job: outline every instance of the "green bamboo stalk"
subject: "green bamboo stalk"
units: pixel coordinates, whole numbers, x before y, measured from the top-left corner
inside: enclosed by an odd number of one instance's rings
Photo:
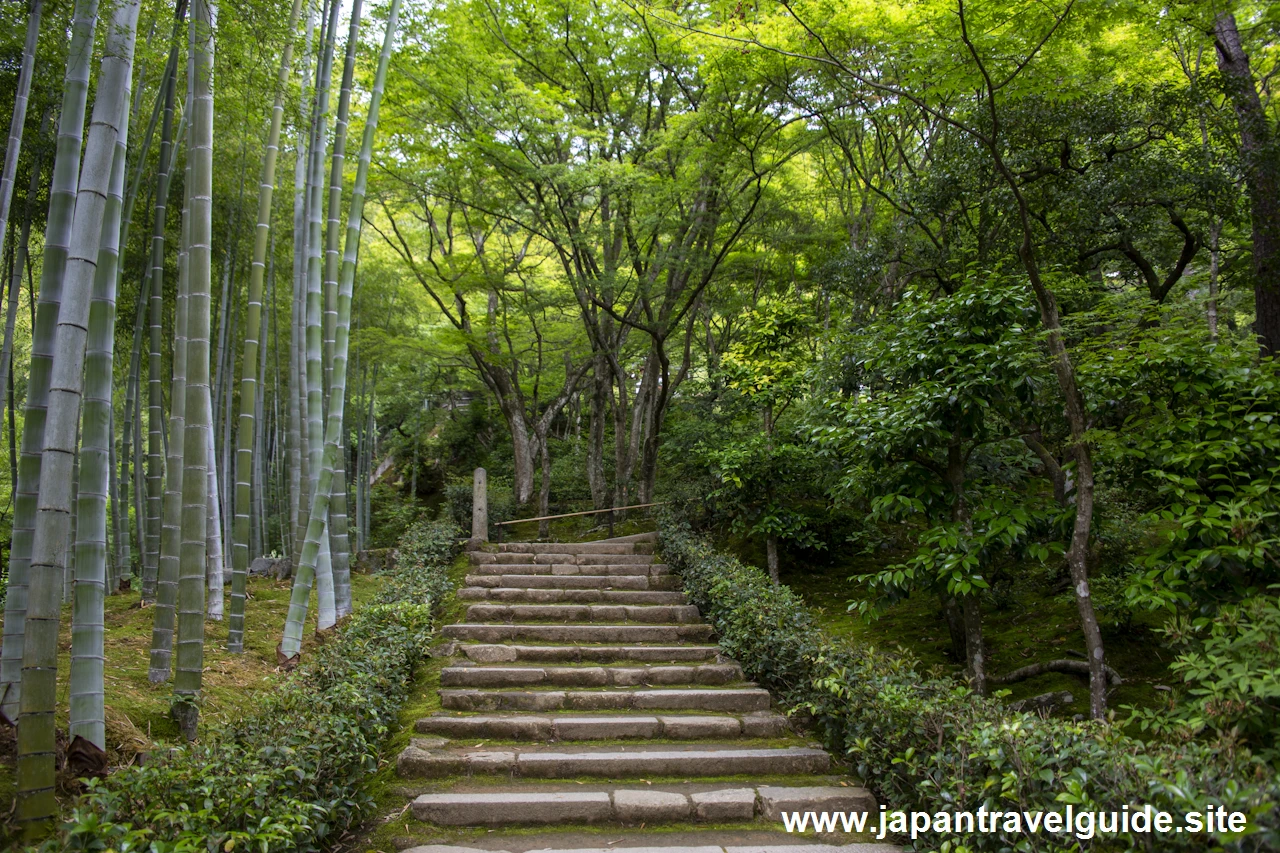
[[[324,308],[323,333],[323,389],[327,392],[332,385],[333,363],[337,320],[337,299],[339,263],[341,205],[346,142],[356,54],[363,0],[353,0],[338,108],[336,117],[329,187],[329,199],[326,230],[325,265],[323,286]],[[333,495],[329,542],[329,575],[332,579],[335,621],[350,613],[350,567],[349,540],[346,508],[345,465],[340,465],[337,486]],[[327,580],[326,573],[322,571],[321,578]]]
[[[54,342],[39,483],[39,506],[33,539],[28,609],[26,614],[18,736],[16,818],[28,840],[47,832],[59,810],[55,794],[55,711],[62,562],[71,512],[71,470],[75,459],[90,304],[118,138],[127,115],[139,0],[118,0],[105,41],[94,107],[70,231],[71,236],[59,289],[62,297]]]
[[[193,64],[193,110],[189,156],[192,183],[189,250],[188,353],[189,381],[186,388],[187,408],[192,417],[185,430],[184,462],[189,468],[184,478],[182,526],[182,558],[174,715],[188,741],[195,738],[203,665],[207,525],[208,469],[212,464],[208,449],[212,442],[212,407],[209,371],[212,224],[214,11],[209,0],[193,0],[190,29]]]
[[[300,127],[295,146],[293,231],[293,279],[290,334],[288,419],[289,423],[289,495],[291,543],[290,558],[294,565],[298,563],[306,522],[303,489],[305,485],[306,435],[302,422],[306,396],[305,375],[302,359],[304,328],[303,320],[307,249],[306,206],[307,167],[310,161],[310,134]],[[305,29],[306,48],[301,62],[301,101],[307,103],[312,48],[316,14],[314,4],[309,1]]]
[[[314,494],[323,451],[324,431],[324,403],[322,309],[322,218],[325,148],[333,60],[340,3],[336,0],[329,0],[329,19],[325,27],[326,36],[317,74],[312,123],[312,141],[307,206],[306,353],[308,461],[309,482],[306,492],[309,501]],[[327,550],[318,564],[321,570],[316,585],[318,596],[318,630],[326,630],[336,622],[336,606],[333,595],[333,579]]]
[[[7,232],[13,188],[20,153],[38,40],[43,0],[31,0],[21,64],[19,72],[3,171],[0,175],[0,254],[3,253],[5,239]]]
[[[232,581],[228,649],[234,653],[243,653],[245,591],[249,559],[250,483],[256,425],[255,414],[257,396],[256,377],[260,331],[262,327],[262,304],[266,254],[268,248],[272,202],[284,109],[284,100],[290,73],[295,33],[302,8],[302,0],[294,0],[286,29],[288,36],[282,53],[259,187],[257,218],[250,275],[245,339],[243,353],[235,473],[234,523],[232,545]]]
[[[76,573],[73,610],[70,679],[70,735],[82,737],[105,752],[104,617],[107,571],[107,502],[111,476],[112,412],[117,271],[130,113],[125,111],[116,145],[89,310],[84,373],[84,399],[81,428],[80,477],[77,507]],[[123,103],[130,102],[126,91]]]
[[[160,534],[161,539],[150,655],[149,678],[152,683],[167,681],[171,674],[173,638],[183,542],[182,522],[184,498],[185,469],[184,465],[188,358],[190,273],[190,251],[193,152],[188,148],[184,185],[184,202],[181,220],[181,242],[178,259],[178,291],[176,300],[169,424],[169,437]],[[191,67],[195,57],[188,55],[188,104],[184,114],[191,114]],[[190,122],[187,129],[190,136],[194,123]]]
[[[331,497],[330,525],[331,555],[336,612],[338,620],[352,612],[352,599],[350,575],[350,542],[348,512],[348,502],[345,439],[338,450],[338,467],[335,472]]]
[[[30,178],[23,206],[23,219],[18,240],[13,249],[13,267],[10,277],[3,344],[0,350],[0,389],[11,386],[11,370],[16,318],[23,274],[28,265],[33,214],[32,206],[40,191],[40,177],[43,163],[42,150],[37,148],[30,172]],[[17,455],[10,452],[11,486],[17,483]],[[40,136],[43,137],[48,127],[49,112],[46,108],[41,121]],[[9,438],[12,445],[14,436],[11,429]]]
[[[135,310],[135,324],[129,366],[127,376],[122,433],[120,489],[118,493],[127,507],[131,492],[140,473],[133,457],[136,419],[140,420],[141,413],[138,409],[138,392],[140,384],[140,362],[142,339],[149,299],[145,280],[139,288],[137,304]],[[120,576],[118,580],[122,583],[133,577],[133,561],[130,536],[127,531],[117,542],[119,554]],[[134,505],[134,518],[140,555],[142,551],[144,515],[140,498]],[[127,508],[122,507],[127,529],[129,514]]]
[[[164,110],[166,95],[176,74],[178,55],[178,38],[186,10],[186,0],[178,0],[175,11],[174,32],[170,40],[170,48],[149,122],[137,158],[137,164],[124,201],[119,246],[127,248],[135,207],[155,129]],[[130,493],[133,436],[135,428],[135,417],[141,419],[141,408],[135,409],[140,382],[140,366],[142,335],[144,329],[151,269],[150,263],[145,261],[143,279],[139,289],[137,314],[126,388],[120,466],[120,485],[115,494],[122,498]],[[118,563],[121,567],[119,581],[131,579],[133,572],[128,516],[126,511],[124,529],[117,541]],[[145,517],[139,500],[135,514],[139,554],[145,557],[144,532]],[[117,267],[117,293],[121,292],[125,265],[121,262]],[[133,466],[133,477],[141,477],[141,468]],[[166,167],[162,158],[158,169],[163,172]],[[141,97],[141,85],[137,94]]]
[[[329,186],[329,195],[325,236],[323,289],[324,307],[323,340],[324,391],[326,396],[332,382],[332,359],[337,319],[336,308],[337,281],[339,272],[341,232],[340,223],[346,141],[355,64],[355,53],[359,38],[359,29],[362,11],[362,0],[353,0],[338,107],[335,122]]]
[[[110,438],[108,448],[108,494],[111,510],[111,531],[115,548],[114,552],[109,551],[110,561],[107,582],[107,593],[112,594],[119,590],[121,578],[126,574],[129,558],[127,510],[127,503],[121,500],[121,484],[117,476],[118,468],[114,406],[109,413],[108,434]]]
[[[166,80],[165,103],[154,205],[154,219],[151,243],[148,385],[148,449],[146,478],[147,490],[142,595],[143,602],[156,599],[161,545],[164,461],[164,428],[162,374],[163,310],[163,277],[167,204],[176,154],[173,131],[173,120],[176,97],[176,73]]]
[[[37,503],[55,337],[80,171],[80,160],[94,32],[97,19],[97,0],[77,0],[73,17],[58,132],[57,149],[47,217],[38,308],[33,322],[31,366],[28,380],[21,454],[14,494],[14,511],[2,642],[0,650],[0,714],[12,721],[19,715],[29,574],[37,512]]]
[[[358,168],[350,204],[338,298],[338,323],[335,337],[334,382],[330,392],[330,409],[326,430],[324,461],[312,500],[306,540],[292,593],[281,649],[283,655],[290,659],[300,655],[303,631],[322,538],[325,534],[333,477],[338,466],[343,422],[351,308],[369,167],[387,69],[397,27],[399,0],[392,0],[364,131]]]
[[[212,429],[208,433],[208,443],[207,452],[210,462],[207,473],[206,552],[207,614],[210,619],[221,621],[224,615],[224,582],[225,570],[222,546],[222,524],[217,465],[212,463],[217,457]]]

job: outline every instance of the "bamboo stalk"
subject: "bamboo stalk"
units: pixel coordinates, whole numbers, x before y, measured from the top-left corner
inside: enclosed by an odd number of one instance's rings
[[[128,146],[129,92],[124,93],[121,126],[117,137],[89,310],[84,371],[84,398],[81,428],[80,477],[76,508],[77,520],[76,562],[69,689],[71,737],[81,736],[101,750],[105,750],[104,623],[105,596],[107,592],[107,518],[108,491],[112,473],[111,450],[113,446],[112,411],[117,271],[126,159]]]
[[[185,389],[190,420],[185,427],[183,459],[188,469],[183,482],[182,542],[175,693],[172,712],[187,740],[195,739],[203,668],[209,468],[214,464],[208,449],[212,446],[212,406],[209,370],[212,223],[214,11],[209,0],[193,0],[190,28],[192,111],[190,144],[191,206],[188,257],[189,275],[187,363],[190,374]]]
[[[55,333],[39,481],[39,506],[33,538],[28,609],[26,614],[18,736],[16,817],[26,839],[33,840],[47,830],[59,811],[55,793],[55,712],[62,562],[71,514],[71,473],[75,460],[90,307],[118,138],[127,115],[139,0],[119,0],[106,36],[93,113],[69,231],[70,240],[58,287],[62,299]]]
[[[318,476],[301,560],[292,592],[281,652],[286,659],[293,659],[300,655],[303,628],[322,541],[327,536],[326,526],[333,476],[338,466],[343,422],[351,308],[369,167],[387,68],[397,28],[399,0],[392,0],[365,127],[357,173],[351,199],[338,297],[338,323],[335,336],[334,383],[330,391],[330,408],[326,430],[323,466]]]
[[[38,309],[33,311],[31,364],[28,378],[22,446],[14,492],[14,511],[2,642],[0,646],[0,713],[9,720],[16,720],[19,714],[24,651],[28,584],[37,514],[38,489],[43,476],[41,465],[56,332],[61,304],[63,282],[80,174],[80,161],[94,31],[97,19],[97,0],[77,0],[73,17],[60,116],[53,180],[49,194]]]

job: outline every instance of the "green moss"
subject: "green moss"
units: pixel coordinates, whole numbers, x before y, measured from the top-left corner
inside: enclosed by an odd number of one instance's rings
[[[850,637],[868,645],[886,649],[906,648],[925,665],[959,677],[964,663],[951,657],[949,633],[939,601],[919,593],[897,604],[878,620],[869,620],[847,610],[849,600],[857,595],[856,576],[878,570],[887,561],[855,556],[826,567],[791,560],[784,563],[781,579],[810,604],[823,627],[837,637]],[[1068,596],[1036,588],[1029,584],[1018,584],[1003,595],[999,608],[988,601],[982,613],[990,674],[1002,674],[1033,663],[1063,658],[1083,659],[1084,642],[1075,605]],[[1176,679],[1166,668],[1170,656],[1163,648],[1155,631],[1160,622],[1159,616],[1140,616],[1127,628],[1104,627],[1103,634],[1108,663],[1125,679],[1109,696],[1109,705],[1117,710],[1127,705],[1154,707],[1166,702],[1156,685],[1169,685]],[[1076,699],[1071,705],[1058,707],[1058,715],[1088,714],[1088,680],[1067,674],[1051,673],[1006,686],[1012,701],[1052,691],[1070,691]]]

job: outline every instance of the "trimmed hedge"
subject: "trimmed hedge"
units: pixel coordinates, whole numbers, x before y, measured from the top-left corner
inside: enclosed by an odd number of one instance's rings
[[[764,572],[718,552],[685,524],[664,518],[659,534],[664,559],[680,573],[686,594],[718,632],[722,649],[741,663],[748,676],[771,690],[791,710],[811,717],[814,730],[834,753],[846,756],[891,810],[921,811],[1032,810],[1121,810],[1122,806],[1145,805],[1180,815],[1214,804],[1249,814],[1249,835],[1235,839],[1198,834],[1122,835],[1077,842],[1068,835],[974,834],[959,836],[927,832],[913,842],[915,850],[974,851],[1280,850],[1280,786],[1274,769],[1233,744],[1185,738],[1145,743],[1124,734],[1119,727],[1015,713],[953,681],[923,674],[909,654],[890,654],[825,635],[801,599],[785,586],[774,586]]]
[[[374,603],[360,608],[279,687],[263,695],[256,713],[231,725],[208,732],[199,743],[179,748],[143,766],[123,768],[104,780],[91,782],[57,837],[45,849],[165,853],[252,851],[314,851],[365,817],[371,801],[361,784],[378,766],[378,752],[413,682],[411,677],[433,633],[433,611],[450,590],[447,573],[460,532],[450,523],[417,523],[401,539],[398,562]]]

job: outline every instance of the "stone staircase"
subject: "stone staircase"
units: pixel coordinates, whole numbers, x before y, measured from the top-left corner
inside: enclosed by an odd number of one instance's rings
[[[419,737],[397,757],[397,774],[421,791],[408,808],[413,818],[440,830],[444,844],[413,847],[414,853],[572,848],[574,853],[596,853],[580,839],[583,825],[630,828],[629,832],[610,832],[609,850],[634,849],[761,852],[801,844],[805,853],[826,850],[893,851],[888,845],[814,844],[818,839],[778,831],[781,811],[870,811],[873,827],[879,812],[870,792],[843,779],[828,753],[802,739],[772,707],[768,692],[745,680],[740,666],[720,653],[712,629],[686,600],[668,566],[655,562],[653,535],[586,543],[508,543],[471,553],[471,571],[458,598],[470,602],[464,622],[445,627],[447,662],[440,674],[440,711],[415,723]],[[485,837],[467,837],[462,828],[486,828]],[[543,827],[544,836],[531,835],[525,827]],[[652,834],[661,825],[678,831]]]

